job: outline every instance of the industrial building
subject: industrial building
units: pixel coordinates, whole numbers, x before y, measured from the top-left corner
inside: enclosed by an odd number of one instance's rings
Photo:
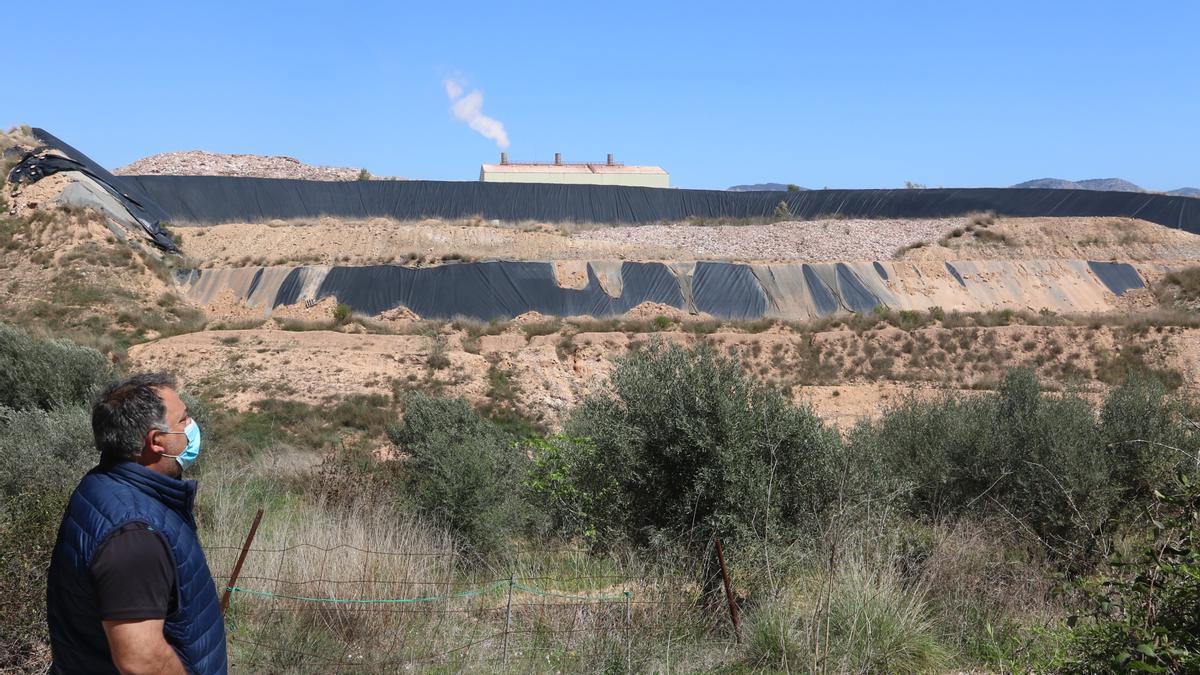
[[[480,180],[486,182],[573,184],[587,184],[669,188],[669,174],[659,166],[629,166],[614,162],[612,154],[608,154],[606,163],[563,163],[561,153],[556,153],[554,163],[524,162],[509,162],[507,153],[501,152],[499,164],[482,164],[480,172]]]

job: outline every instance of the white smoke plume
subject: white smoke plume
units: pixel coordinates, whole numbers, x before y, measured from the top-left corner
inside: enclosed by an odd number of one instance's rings
[[[503,124],[499,121],[482,113],[483,95],[479,89],[473,90],[469,93],[464,94],[466,82],[458,79],[446,78],[443,83],[448,97],[451,102],[451,112],[458,119],[468,124],[471,129],[492,140],[496,143],[499,149],[504,150],[509,147],[509,139]]]

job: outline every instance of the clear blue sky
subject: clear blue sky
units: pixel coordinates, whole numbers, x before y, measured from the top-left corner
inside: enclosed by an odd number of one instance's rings
[[[801,2],[759,3],[662,2],[426,3],[243,2],[15,2],[5,7],[5,76],[0,98],[0,125],[41,125],[111,168],[156,152],[191,149],[290,155],[314,164],[366,167],[374,173],[443,180],[477,180],[479,164],[497,158],[496,145],[453,117],[442,80],[456,75],[484,93],[483,112],[505,124],[514,160],[550,159],[559,150],[569,160],[596,160],[613,151],[620,161],[662,165],[678,187],[716,188],[761,181],[793,182],[809,187],[895,187],[907,180],[945,186],[1006,185],[1036,177],[1123,177],[1155,190],[1200,184],[1200,2],[1173,2]]]

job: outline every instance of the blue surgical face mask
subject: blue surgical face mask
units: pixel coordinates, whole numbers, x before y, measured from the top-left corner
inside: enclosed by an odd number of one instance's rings
[[[179,463],[182,469],[186,470],[197,458],[199,454],[201,445],[201,436],[199,427],[194,420],[189,420],[188,424],[185,428],[183,432],[165,432],[163,433],[177,434],[181,433],[185,435],[188,441],[187,445],[183,452],[177,455],[164,454],[165,456],[173,458]]]

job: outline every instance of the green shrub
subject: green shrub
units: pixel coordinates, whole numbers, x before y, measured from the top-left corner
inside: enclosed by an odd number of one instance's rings
[[[404,401],[404,423],[387,434],[400,452],[410,455],[402,467],[405,494],[422,513],[453,531],[474,551],[484,555],[498,552],[511,542],[514,535],[526,529],[530,522],[529,510],[523,499],[522,485],[528,463],[524,455],[516,450],[514,439],[490,421],[482,417],[462,399],[437,399],[412,391]]]
[[[44,670],[47,641],[44,610],[46,569],[69,491],[98,458],[93,443],[88,405],[99,387],[112,375],[110,364],[98,352],[66,342],[39,339],[0,322],[0,670]]]
[[[1114,517],[1154,488],[1182,455],[1150,444],[1116,444],[1133,436],[1192,447],[1191,434],[1183,431],[1161,387],[1140,379],[1112,391],[1097,422],[1090,403],[1075,395],[1044,395],[1032,372],[1020,369],[1009,372],[997,394],[947,398],[931,402],[908,401],[887,412],[879,421],[861,424],[851,435],[855,456],[902,487],[908,485],[912,512],[930,517],[953,516],[969,510],[1004,517],[1038,538],[1050,552],[1062,559],[1093,559],[1099,545],[1110,535]]]
[[[47,409],[70,404],[90,404],[92,398],[113,375],[111,364],[99,352],[64,341],[40,339],[5,323],[0,323],[0,405],[16,409],[37,408]]]
[[[1114,479],[1123,490],[1123,500],[1134,509],[1139,510],[1148,504],[1156,491],[1168,489],[1178,471],[1194,468],[1194,458],[1200,456],[1200,438],[1185,417],[1189,412],[1184,400],[1169,393],[1166,385],[1150,374],[1140,373],[1132,376],[1109,392],[1100,410],[1100,438],[1114,462]]]
[[[94,447],[90,424],[90,410],[81,406],[72,406],[47,411],[39,409],[17,410],[0,406],[0,496],[9,497],[49,490],[72,488],[87,470],[96,464],[98,457]],[[6,507],[0,501],[0,512]]]
[[[451,362],[447,354],[447,347],[446,340],[441,336],[435,336],[432,348],[426,359],[426,365],[432,370],[444,370],[450,366]]]
[[[579,439],[566,436],[555,436],[548,438],[527,438],[523,444],[523,449],[532,459],[526,485],[532,496],[549,519],[548,525],[552,532],[568,536],[579,535],[594,544],[619,538],[620,532],[611,528],[622,520],[622,512],[627,506],[621,484],[613,473],[605,470],[605,463],[596,444],[587,439]]]
[[[1087,599],[1085,614],[1079,618],[1069,660],[1059,669],[1065,672],[1150,672],[1189,673],[1200,672],[1200,507],[1200,486],[1182,477],[1170,496],[1157,495],[1149,533],[1138,553],[1128,559],[1116,560],[1108,570],[1077,585]]]
[[[344,303],[340,303],[333,309],[333,320],[339,325],[343,325],[348,322],[352,314],[352,310],[350,306]]]
[[[45,621],[46,572],[57,531],[70,491],[86,471],[96,464],[97,456],[92,440],[89,411],[81,406],[46,411],[38,409],[18,410],[0,407],[0,671],[43,671],[47,637]]]
[[[706,345],[693,350],[656,343],[621,360],[611,376],[612,392],[591,397],[570,413],[564,427],[570,437],[590,440],[596,450],[579,451],[561,468],[576,486],[617,485],[584,519],[605,536],[619,536],[644,545],[658,530],[672,536],[694,533],[702,541],[714,533],[732,542],[744,537],[762,537],[812,525],[835,494],[839,440],[809,409],[794,406],[781,392],[748,377],[736,361],[719,356]]]

